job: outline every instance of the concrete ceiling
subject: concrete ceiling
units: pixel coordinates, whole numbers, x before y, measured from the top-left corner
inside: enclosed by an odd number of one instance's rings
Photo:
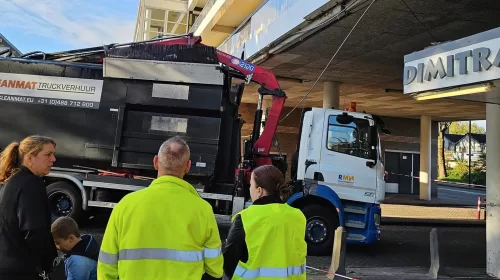
[[[418,21],[402,0],[377,0],[358,25],[309,96],[299,107],[314,106],[322,107],[323,81],[341,81],[341,108],[349,107],[349,102],[356,102],[358,110],[385,116],[395,116],[417,118],[421,115],[430,115],[436,120],[485,119],[485,104],[476,102],[444,99],[438,100],[418,101],[402,94],[403,59],[406,54],[424,49],[434,42],[444,42],[458,39],[500,26],[500,0],[404,0],[415,14]],[[286,80],[280,82],[288,96],[287,106],[295,106],[309,89],[367,6],[370,1],[366,1],[364,5],[351,14],[334,23],[298,44],[264,62],[261,66],[272,69],[276,76],[307,81],[305,82]],[[257,99],[256,85],[248,85],[242,102],[255,103]],[[386,89],[397,90],[386,93]]]

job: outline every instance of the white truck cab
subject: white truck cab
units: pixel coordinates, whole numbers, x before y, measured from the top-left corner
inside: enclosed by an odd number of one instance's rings
[[[379,204],[385,199],[385,187],[383,157],[379,133],[380,129],[375,117],[369,114],[322,108],[313,108],[303,112],[296,161],[295,193],[287,202],[292,205],[302,209],[307,219],[307,226],[306,237],[310,254],[327,254],[331,249],[335,229],[339,226],[345,227],[348,233],[348,243],[369,244],[377,241],[380,237],[380,221],[381,213]]]

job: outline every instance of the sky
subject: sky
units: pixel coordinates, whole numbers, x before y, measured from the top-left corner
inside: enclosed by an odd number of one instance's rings
[[[0,32],[23,53],[34,51],[52,52],[98,46],[105,44],[132,42],[134,33],[139,0],[0,0]]]
[[[477,125],[482,127],[486,129],[486,121],[484,120],[480,120],[482,121],[475,121],[475,122]]]

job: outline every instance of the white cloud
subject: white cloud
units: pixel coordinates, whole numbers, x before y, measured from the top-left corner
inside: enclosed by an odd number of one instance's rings
[[[114,10],[112,6],[107,8],[104,4],[109,0],[94,1],[86,0],[0,0],[0,27],[5,28],[13,27],[21,28],[26,35],[34,34],[69,44],[77,48],[89,47],[104,44],[120,42],[132,42],[135,25],[135,14],[124,16]]]

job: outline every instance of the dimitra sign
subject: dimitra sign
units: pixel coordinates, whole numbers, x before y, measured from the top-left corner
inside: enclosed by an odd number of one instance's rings
[[[92,109],[98,109],[101,98],[103,84],[102,80],[59,77],[5,73],[0,73],[0,101],[20,103],[48,105],[56,106],[73,107]]]
[[[492,30],[471,36],[466,38],[436,46],[414,53],[405,56],[405,62],[403,82],[405,94],[438,90],[500,79],[500,28]]]

